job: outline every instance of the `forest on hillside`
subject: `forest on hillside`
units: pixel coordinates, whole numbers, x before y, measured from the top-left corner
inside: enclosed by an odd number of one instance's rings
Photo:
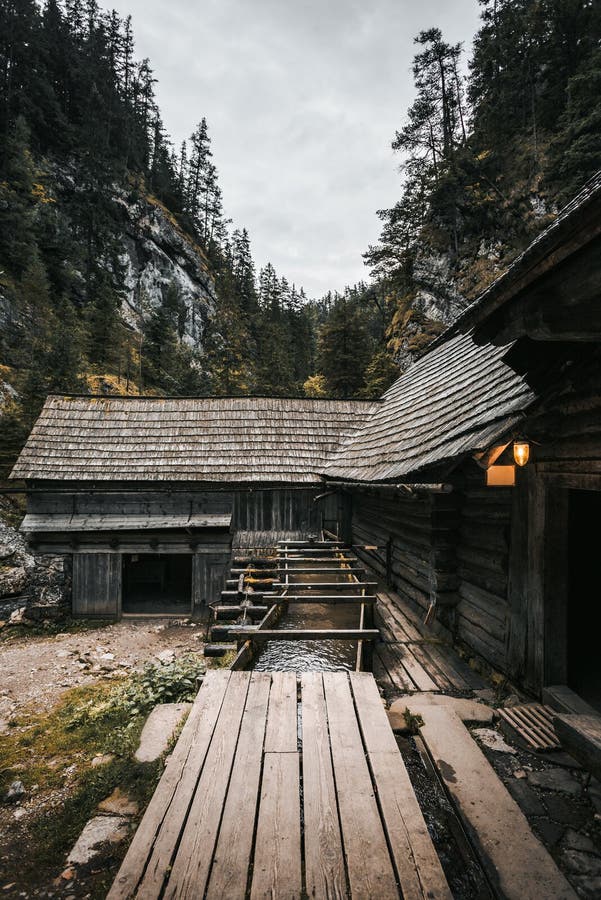
[[[342,292],[311,299],[269,264],[257,273],[248,230],[228,219],[210,139],[210,125],[198,110],[199,123],[182,147],[173,148],[155,97],[156,79],[149,60],[136,58],[132,21],[100,8],[96,0],[2,0],[0,10],[0,469],[6,474],[48,392],[104,392],[166,394],[258,394],[377,397],[442,328],[497,275],[601,165],[601,8],[590,0],[481,0],[481,23],[466,70],[463,46],[449,44],[436,26],[416,36],[413,69],[415,99],[391,139],[399,160],[399,193],[379,215],[382,221],[381,239],[364,254],[370,277]],[[123,254],[124,211],[149,205],[208,272],[215,293],[201,313],[200,339],[189,339],[189,311],[176,280],[149,297],[136,318],[123,312],[129,277]]]

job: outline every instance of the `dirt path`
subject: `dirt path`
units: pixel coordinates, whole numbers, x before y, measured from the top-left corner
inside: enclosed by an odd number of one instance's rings
[[[9,718],[32,701],[42,710],[55,704],[63,691],[81,685],[90,684],[100,678],[119,679],[148,661],[167,660],[188,651],[201,652],[204,635],[204,626],[198,623],[190,624],[177,620],[128,620],[95,629],[46,637],[24,637],[17,641],[0,644],[0,734],[7,729]]]

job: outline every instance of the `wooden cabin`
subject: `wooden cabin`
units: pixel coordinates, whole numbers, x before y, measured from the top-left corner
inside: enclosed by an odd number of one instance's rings
[[[26,481],[28,496],[27,513],[20,528],[39,552],[72,555],[73,569],[72,609],[75,616],[120,617],[123,613],[191,615],[219,595],[230,560],[233,534],[243,532],[287,532],[318,533],[323,526],[336,527],[336,496],[314,501],[324,491],[318,474],[337,445],[360,425],[374,404],[358,401],[334,401],[274,398],[206,398],[74,397],[49,396],[11,476]]]
[[[598,664],[600,554],[597,549],[601,502],[601,173],[388,391],[377,402],[262,399],[49,398],[12,474],[28,483],[28,512],[22,527],[41,550],[74,554],[73,610],[80,615],[116,615],[135,607],[135,586],[143,578],[179,586],[176,597],[198,605],[211,598],[226,564],[231,532],[248,529],[311,532],[324,524],[354,544],[369,566],[438,631],[464,645],[499,672],[538,695],[553,685],[567,685],[601,710],[601,668]],[[186,556],[171,572],[156,560]]]

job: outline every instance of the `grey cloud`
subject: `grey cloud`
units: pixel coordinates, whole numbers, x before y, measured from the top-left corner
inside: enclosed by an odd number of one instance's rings
[[[390,151],[390,142],[412,98],[411,60],[414,53],[413,39],[419,30],[438,25],[450,41],[463,41],[468,49],[478,24],[478,0],[330,0],[157,0],[112,0],[120,14],[132,13],[139,57],[150,56],[158,82],[157,93],[165,124],[177,146],[203,115],[207,117],[227,213],[236,225],[248,227],[258,266],[270,260],[280,273],[315,297],[368,276],[360,256],[380,232],[376,209],[392,205],[399,193],[398,159]]]

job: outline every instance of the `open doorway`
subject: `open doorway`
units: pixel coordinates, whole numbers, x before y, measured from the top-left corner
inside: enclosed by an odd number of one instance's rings
[[[126,614],[142,614],[187,615],[191,614],[192,598],[192,554],[123,554],[122,606],[122,612]]]
[[[567,678],[568,686],[601,713],[601,657],[599,653],[599,638],[601,626],[601,541],[600,537],[601,511],[601,491],[569,490],[568,550],[567,656]]]

